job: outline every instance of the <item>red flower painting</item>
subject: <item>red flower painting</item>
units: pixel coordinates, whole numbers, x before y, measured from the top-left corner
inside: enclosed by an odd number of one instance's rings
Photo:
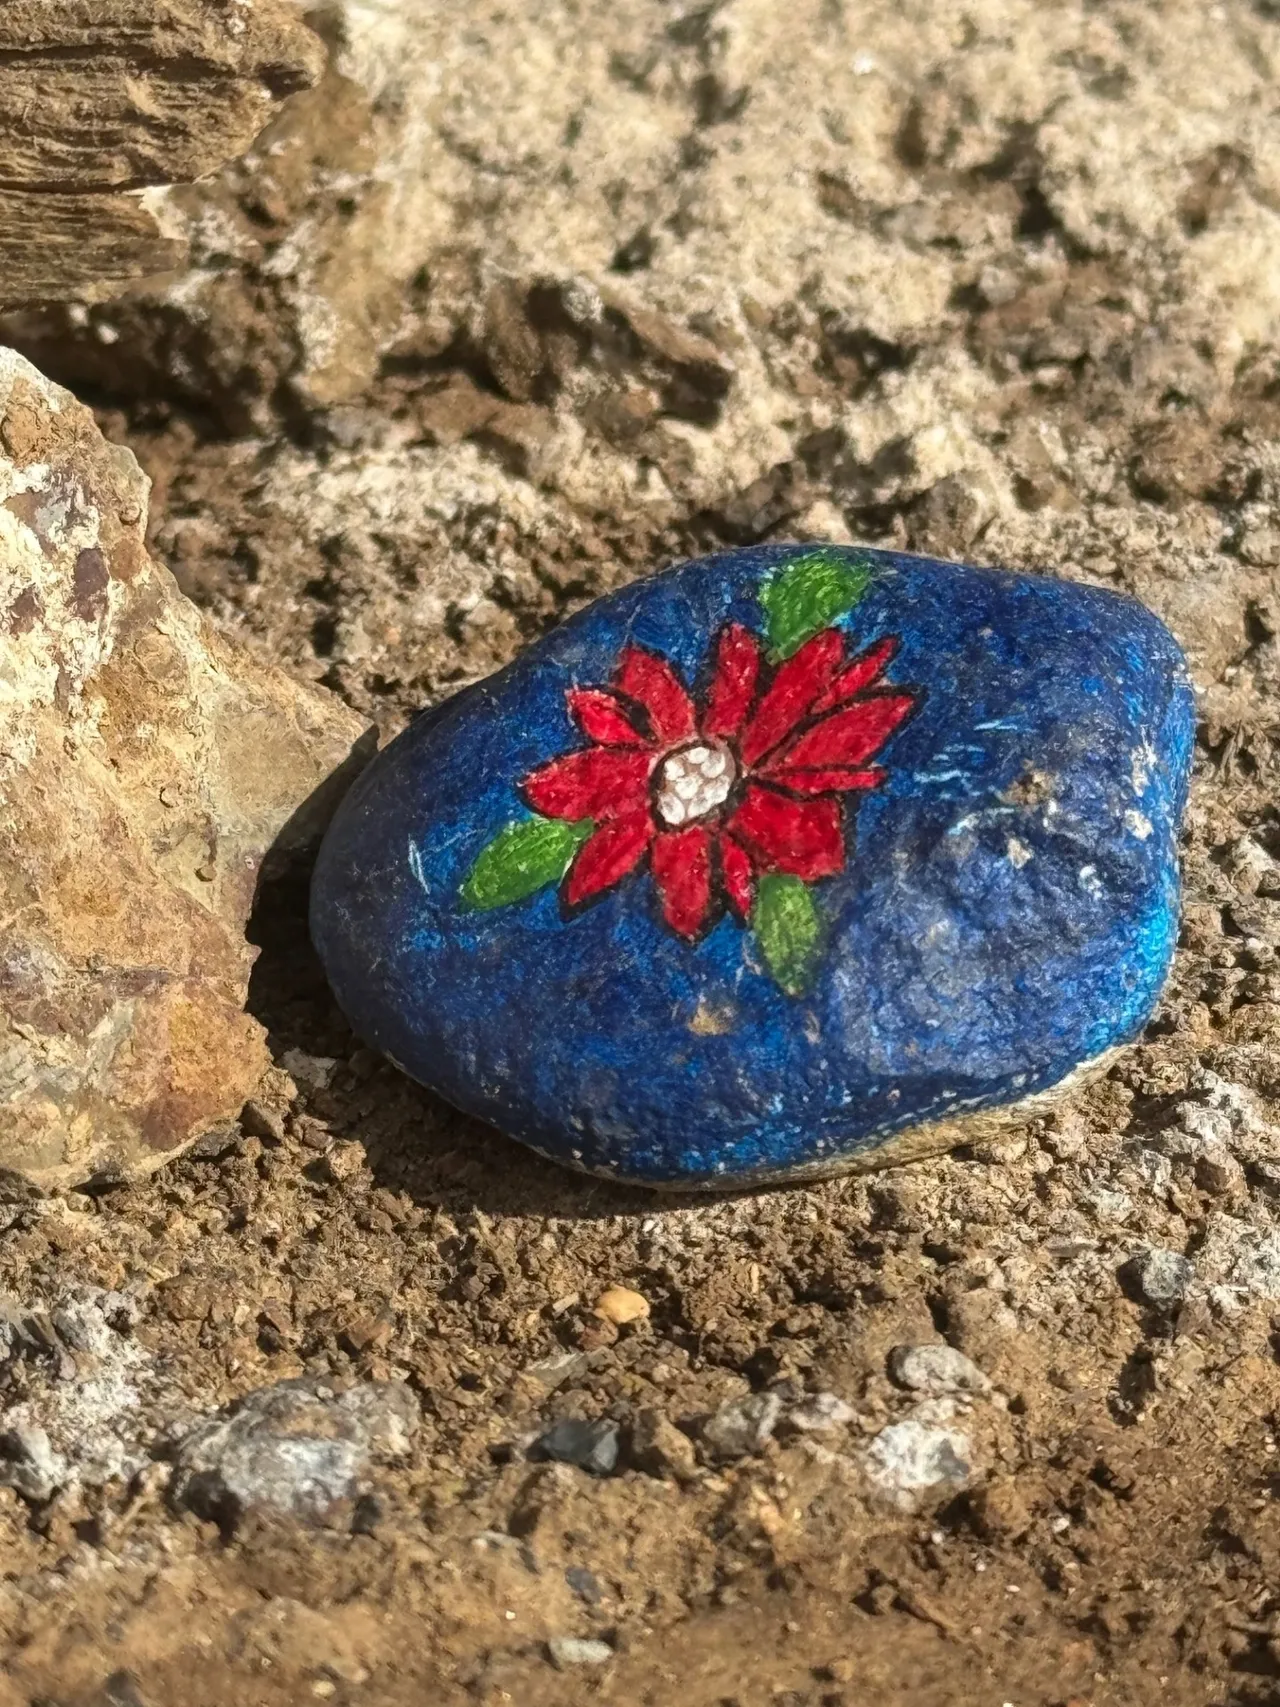
[[[696,700],[669,661],[634,644],[623,649],[610,685],[569,689],[569,713],[590,744],[541,766],[520,784],[524,800],[541,818],[583,825],[583,836],[561,881],[562,902],[570,913],[592,903],[648,864],[668,928],[687,941],[697,940],[729,909],[743,923],[749,919],[758,883],[777,874],[808,884],[840,872],[847,859],[846,797],[879,787],[887,772],[872,761],[916,707],[918,692],[882,683],[899,642],[890,636],[849,657],[842,630],[823,627],[772,669],[755,635],[737,623],[728,623],[712,641],[708,689]]]

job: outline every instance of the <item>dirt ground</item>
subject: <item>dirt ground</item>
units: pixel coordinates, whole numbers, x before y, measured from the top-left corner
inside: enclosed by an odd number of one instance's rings
[[[833,1],[416,7],[333,5],[314,15],[335,56],[327,84],[294,100],[247,161],[170,203],[197,237],[193,269],[110,302],[9,320],[0,335],[87,399],[153,475],[152,547],[217,623],[394,733],[414,710],[485,674],[590,596],[704,547],[829,536],[1060,573],[1132,591],[1165,618],[1188,650],[1202,715],[1184,847],[1185,925],[1172,979],[1146,1037],[1101,1081],[999,1145],[860,1179],[685,1203],[568,1176],[449,1111],[358,1044],[329,998],[304,934],[305,871],[262,894],[250,1008],[269,1028],[276,1067],[243,1117],[146,1181],[0,1204],[0,1389],[61,1456],[45,1487],[0,1486],[0,1704],[51,1707],[330,1703],[833,1707],[1280,1703],[1280,127],[1280,14],[1271,2]],[[258,1388],[295,1377],[407,1384],[420,1417],[409,1451],[372,1459],[359,1495],[306,1522],[263,1501],[234,1512],[176,1498],[170,1464],[194,1422]],[[964,1474],[916,1485],[867,1473],[890,1430],[920,1418],[922,1399],[889,1378],[895,1345],[948,1342],[990,1379],[925,1416],[955,1439]],[[610,1476],[536,1459],[530,1445],[560,1417],[616,1420],[622,1457]],[[782,1400],[773,1438],[728,1463],[693,1445],[719,1405],[766,1392]],[[643,1451],[651,1412],[692,1443],[681,1475]],[[617,1328],[592,1310],[612,1282],[643,1293],[650,1316]],[[831,1430],[802,1427],[805,1397],[827,1392],[849,1407]],[[603,1640],[607,1659],[552,1662],[560,1637]]]

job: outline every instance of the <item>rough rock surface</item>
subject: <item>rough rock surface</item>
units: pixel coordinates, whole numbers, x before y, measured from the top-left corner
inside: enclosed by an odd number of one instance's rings
[[[179,1443],[170,1494],[175,1503],[231,1529],[249,1513],[285,1513],[305,1523],[332,1522],[339,1511],[348,1520],[373,1462],[402,1460],[408,1453],[419,1420],[414,1395],[400,1382],[360,1383],[339,1394],[320,1381],[285,1381],[251,1393],[225,1417],[215,1417],[201,1424]]]
[[[959,1701],[1263,1707],[1280,1679],[1276,1315],[1280,1308],[1280,647],[1277,8],[1263,0],[1062,0],[543,4],[334,5],[337,72],[281,115],[253,163],[185,193],[200,260],[194,272],[45,335],[45,359],[91,375],[104,423],[148,464],[155,550],[218,620],[393,729],[416,707],[489,672],[566,611],[660,562],[751,539],[832,536],[1064,573],[1138,593],[1190,653],[1202,718],[1183,854],[1186,907],[1170,989],[1139,1050],[1061,1109],[987,1145],[876,1177],[680,1206],[570,1177],[451,1114],[356,1046],[307,957],[302,917],[282,907],[256,982],[279,1049],[332,1063],[262,1097],[246,1129],[117,1191],[0,1207],[0,1285],[51,1310],[75,1283],[140,1288],[137,1339],[201,1414],[285,1378],[406,1380],[423,1406],[418,1438],[346,1531],[246,1524],[231,1548],[139,1478],[65,1491],[43,1508],[0,1488],[0,1641],[17,1698],[101,1703],[107,1678],[127,1669],[143,1702],[314,1701],[575,1707],[600,1699],[802,1707],[952,1707]],[[722,1403],[780,1389],[838,1396],[856,1416],[827,1435],[779,1427],[763,1449],[690,1478],[529,1462],[527,1445],[558,1419],[663,1417],[689,1438]],[[867,1506],[869,1444],[906,1422],[963,1437],[967,1478]],[[996,1396],[932,1423],[886,1372],[891,1349],[943,1339],[990,1377]],[[1196,1272],[1180,1305],[1148,1304],[1128,1265],[1154,1248],[1182,1254]],[[609,1674],[554,1671],[542,1644],[563,1636],[611,1643]],[[651,1300],[650,1319],[617,1330],[592,1303],[619,1276]],[[28,1420],[55,1441],[54,1387],[31,1383]],[[897,1469],[946,1466],[939,1453],[891,1454]]]
[[[782,1399],[771,1392],[725,1402],[706,1420],[700,1432],[700,1442],[709,1462],[728,1462],[762,1450],[772,1436],[783,1411]]]
[[[927,1494],[964,1486],[970,1477],[969,1442],[965,1435],[949,1425],[951,1417],[947,1410],[911,1416],[880,1431],[866,1451],[866,1466],[869,1479],[879,1495],[903,1511],[916,1508]]]
[[[902,1387],[933,1398],[962,1391],[982,1395],[990,1393],[991,1383],[973,1361],[950,1345],[926,1344],[897,1346],[891,1351],[888,1367],[891,1377]]]
[[[284,859],[318,833],[328,798],[321,785],[344,763],[361,730],[358,718],[219,639],[144,547],[148,483],[130,453],[104,442],[89,412],[10,351],[0,352],[0,887],[4,926],[0,950],[0,1167],[46,1189],[158,1164],[213,1125],[236,1115],[269,1062],[262,1026],[243,1010],[254,951],[244,937],[265,855]]]
[[[183,1394],[134,1332],[143,1314],[143,1298],[137,1285],[125,1292],[110,1291],[94,1285],[79,1285],[60,1291],[52,1301],[39,1295],[0,1299],[0,1385],[4,1400],[0,1430],[0,1483],[39,1505],[67,1489],[73,1493],[146,1475],[153,1441],[190,1415]]]
[[[0,14],[0,302],[7,305],[105,292],[131,278],[186,264],[186,246],[136,191],[203,178],[246,148],[284,97],[313,83],[320,64],[320,44],[284,0],[66,0],[12,0]]]

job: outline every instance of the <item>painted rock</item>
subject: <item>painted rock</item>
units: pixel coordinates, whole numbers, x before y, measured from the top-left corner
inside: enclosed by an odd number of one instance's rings
[[[322,849],[312,891],[312,936],[352,1026],[410,1074],[455,1104],[562,1163],[624,1179],[687,1188],[795,1177],[906,1158],[991,1132],[1136,1037],[1153,1008],[1176,941],[1178,894],[1176,839],[1193,738],[1193,706],[1180,650],[1161,623],[1133,600],[1094,587],[873,551],[772,546],[705,558],[597,601],[487,681],[422,717],[371,763],[338,812]]]

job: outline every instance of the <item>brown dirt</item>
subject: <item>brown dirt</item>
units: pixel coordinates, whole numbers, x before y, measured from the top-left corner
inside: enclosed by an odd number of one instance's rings
[[[153,546],[214,618],[392,730],[417,706],[487,672],[589,595],[716,542],[832,535],[1060,571],[1128,589],[1164,615],[1189,649],[1203,712],[1185,844],[1186,926],[1171,985],[1143,1044],[1061,1112],[996,1145],[873,1177],[684,1205],[567,1176],[451,1113],[358,1045],[335,1010],[304,940],[302,873],[265,893],[251,1001],[280,1064],[243,1120],[146,1182],[6,1208],[0,1284],[30,1307],[85,1285],[128,1290],[138,1305],[128,1431],[150,1462],[35,1502],[0,1490],[0,1703],[480,1703],[815,1707],[1280,1702],[1280,811],[1280,350],[1268,280],[1280,275],[1274,95],[1280,28],[1270,4],[1201,6],[867,5],[855,23],[840,4],[577,7],[428,8],[402,54],[406,86],[438,62],[424,142],[368,43],[348,41],[328,89],[294,101],[257,157],[206,190],[204,272],[72,319],[10,326],[34,360],[85,388],[154,476]],[[260,1385],[299,1374],[408,1381],[423,1410],[412,1456],[319,1531],[253,1515],[228,1533],[166,1503],[165,1432]],[[779,1435],[758,1454],[677,1483],[628,1465],[606,1480],[528,1459],[528,1441],[556,1417],[661,1413],[690,1433],[724,1399],[760,1390],[838,1393],[856,1417],[830,1436]],[[961,1408],[973,1474],[907,1510],[870,1495],[865,1445],[913,1409],[885,1372],[894,1344],[945,1339],[979,1363],[996,1391]],[[1132,1264],[1151,1245],[1187,1254],[1195,1277],[1180,1305],[1144,1303]],[[547,1641],[599,1634],[615,1649],[603,1668],[554,1669]],[[645,1294],[651,1316],[615,1330],[591,1306],[615,1282]],[[15,1397],[52,1404],[44,1362],[11,1365]],[[534,1367],[566,1350],[586,1355],[554,1392]],[[340,334],[317,355],[321,307]]]

